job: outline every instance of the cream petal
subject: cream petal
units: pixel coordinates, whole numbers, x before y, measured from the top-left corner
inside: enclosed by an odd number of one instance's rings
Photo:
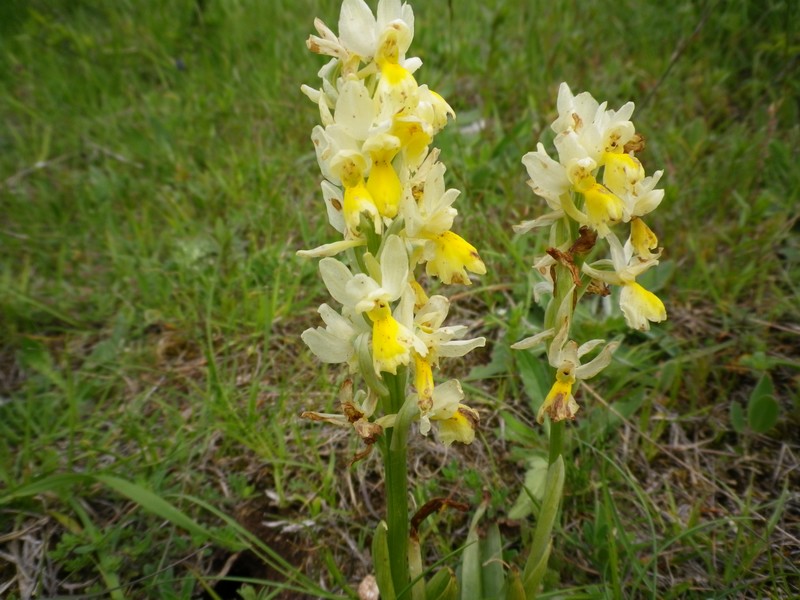
[[[486,340],[482,337],[465,340],[453,340],[439,345],[437,349],[438,355],[442,357],[462,357],[476,348],[485,346]]]
[[[449,380],[443,384],[436,386],[433,393],[433,406],[429,414],[430,418],[434,420],[448,419],[457,411],[459,403],[465,398],[459,380]]]
[[[301,250],[297,252],[297,256],[314,258],[323,257],[331,257],[351,248],[366,244],[365,240],[354,239],[352,240],[342,240],[324,245],[308,250]]]
[[[522,222],[522,223],[512,226],[512,229],[517,233],[526,233],[536,228],[552,226],[551,225],[564,217],[564,213],[562,210],[559,210],[547,213],[535,219]]]
[[[593,360],[577,368],[575,374],[576,378],[582,380],[589,379],[595,376],[609,365],[612,359],[613,354],[621,343],[616,341],[607,344]]]
[[[328,181],[321,181],[321,187],[328,217],[330,224],[340,233],[344,234],[346,226],[342,208],[343,206],[343,197],[342,190]]]
[[[428,301],[418,312],[415,318],[415,322],[435,330],[439,329],[441,325],[444,321],[449,311],[450,303],[446,297],[439,295],[435,295],[430,297]]]
[[[350,297],[346,289],[347,284],[353,277],[352,273],[345,265],[334,258],[327,257],[322,259],[319,264],[320,273],[325,284],[328,290],[336,301],[344,305],[351,305]]]
[[[335,106],[334,117],[336,123],[344,127],[355,139],[360,140],[366,139],[374,117],[374,105],[371,96],[362,80],[352,80],[344,83],[340,90],[340,94]]]
[[[384,29],[391,21],[398,19],[402,19],[402,8],[400,0],[379,0],[376,11],[377,28],[380,30]]]
[[[326,325],[327,331],[338,338],[349,342],[356,332],[351,322],[326,304],[322,304],[319,308],[318,311]]]
[[[577,357],[579,358],[589,353],[593,350],[598,346],[606,342],[602,339],[593,339],[582,344],[578,347],[577,352]]]
[[[353,354],[353,344],[348,340],[343,340],[327,331],[321,328],[311,329],[311,328],[304,331],[301,335],[302,339],[313,353],[322,361],[328,363],[340,363],[347,362]]]
[[[409,260],[405,245],[402,239],[396,235],[390,235],[386,241],[381,254],[381,272],[382,276],[381,285],[387,292],[390,300],[395,300],[400,297],[407,284],[409,271]]]
[[[362,57],[371,57],[374,53],[377,44],[376,27],[376,21],[371,10],[364,0],[344,0],[341,9],[338,27],[340,41],[350,50]]]
[[[550,328],[533,335],[511,345],[511,349],[519,350],[528,349],[538,345],[547,339],[553,336],[555,332],[554,328]]]

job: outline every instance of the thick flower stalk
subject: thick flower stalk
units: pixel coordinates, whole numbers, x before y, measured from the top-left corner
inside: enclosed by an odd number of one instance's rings
[[[319,87],[302,86],[302,91],[318,106],[320,121],[311,134],[322,176],[321,195],[330,225],[338,232],[337,238],[316,248],[297,252],[304,257],[320,257],[319,272],[334,302],[318,308],[324,325],[303,331],[302,338],[320,361],[346,365],[350,375],[340,396],[342,414],[306,412],[305,417],[351,428],[367,445],[367,453],[374,443],[382,450],[386,472],[388,544],[392,577],[377,577],[399,594],[409,586],[408,546],[409,526],[406,456],[407,435],[414,421],[423,436],[435,430],[442,444],[473,442],[479,414],[464,403],[464,392],[456,379],[436,385],[434,374],[441,358],[461,357],[486,342],[482,337],[466,339],[467,326],[444,325],[450,304],[445,296],[427,294],[423,284],[434,278],[445,284],[471,284],[470,276],[487,272],[475,248],[452,230],[457,212],[453,205],[460,191],[445,188],[445,165],[438,160],[439,151],[431,146],[435,136],[455,113],[442,97],[414,78],[422,61],[407,55],[415,30],[412,7],[397,0],[379,0],[375,15],[363,0],[343,0],[337,34],[318,19],[314,22],[318,34],[308,38],[308,49],[331,58],[319,72]]]
[[[550,438],[548,486],[555,507],[559,502],[563,482],[562,444],[564,421],[573,420],[580,409],[575,397],[580,381],[593,377],[609,365],[619,343],[594,340],[580,344],[572,339],[571,328],[576,303],[585,295],[615,296],[629,328],[643,331],[666,318],[666,309],[659,298],[635,280],[643,273],[656,266],[662,253],[657,236],[643,220],[662,202],[664,191],[656,188],[663,172],[657,171],[648,177],[636,154],[644,148],[644,141],[630,120],[635,108],[630,101],[616,111],[598,102],[587,91],[574,96],[566,83],[561,83],[558,95],[558,117],[552,124],[557,159],[552,157],[541,143],[521,159],[530,178],[528,183],[535,193],[544,199],[549,209],[545,214],[515,227],[517,233],[547,228],[548,244],[545,254],[535,259],[534,266],[542,280],[534,286],[534,297],[551,294],[542,331],[513,345],[515,349],[534,348],[548,342],[547,359],[554,371],[554,381],[548,394],[542,400],[536,419],[541,424],[548,418]],[[552,510],[549,519],[539,519],[523,580],[528,597],[535,594],[544,572],[550,547],[550,533],[556,513]]]

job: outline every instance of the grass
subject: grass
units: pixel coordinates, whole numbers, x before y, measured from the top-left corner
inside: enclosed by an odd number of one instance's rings
[[[332,407],[339,370],[320,366],[298,338],[326,296],[314,264],[293,253],[332,239],[318,194],[319,173],[308,137],[318,115],[298,87],[313,82],[322,61],[303,47],[315,15],[335,25],[339,3],[173,0],[167,3],[11,1],[0,7],[0,449],[0,591],[8,598],[77,594],[119,597],[296,597],[300,594],[349,596],[369,569],[369,543],[383,504],[375,459],[347,467],[356,445],[345,433],[298,420],[301,410]],[[507,350],[543,313],[530,297],[529,265],[542,242],[512,233],[510,226],[543,210],[526,186],[520,157],[548,134],[560,81],[617,105],[635,100],[635,122],[648,141],[643,160],[648,171],[664,167],[667,196],[654,223],[668,257],[656,286],[671,317],[647,335],[628,333],[619,317],[599,319],[588,307],[579,314],[586,336],[626,337],[614,366],[580,392],[585,415],[569,431],[565,506],[547,583],[578,597],[792,597],[800,591],[798,465],[800,338],[798,212],[799,12],[792,2],[572,3],[491,0],[471,3],[417,3],[414,51],[425,63],[418,76],[447,98],[460,116],[437,138],[451,185],[462,189],[457,226],[479,249],[490,271],[476,286],[455,290],[457,318],[488,336],[491,348],[445,370],[463,377],[484,418],[479,445],[447,452],[425,439],[413,443],[414,500],[448,494],[477,508],[484,488],[491,490],[490,515],[498,520],[519,493],[528,456],[545,451],[544,437],[532,418],[549,375],[534,358]],[[422,545],[434,560],[457,550],[466,538],[470,515],[444,514],[426,524]],[[522,565],[531,525],[526,521],[504,523],[505,557]],[[305,574],[292,576],[277,555]]]

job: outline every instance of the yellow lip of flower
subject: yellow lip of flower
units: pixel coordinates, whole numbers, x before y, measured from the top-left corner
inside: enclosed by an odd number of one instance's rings
[[[375,308],[366,313],[373,322],[372,340],[373,358],[373,363],[377,373],[385,371],[396,375],[398,366],[408,364],[410,357],[411,336],[405,327],[400,324],[392,315],[387,302],[379,301]]]
[[[379,213],[384,217],[393,218],[397,215],[398,209],[402,195],[402,185],[399,177],[389,160],[380,160],[373,163],[365,188],[368,190]]]
[[[385,106],[387,101],[392,114],[403,113],[413,110],[419,101],[418,94],[418,85],[413,75],[406,68],[399,64],[399,57],[395,43],[387,51],[386,47],[389,42],[388,40],[376,57],[376,63],[380,71],[381,76],[375,93],[376,105],[379,109]]]
[[[643,167],[639,160],[628,154],[620,152],[612,152],[603,154],[604,165],[603,184],[618,195],[624,193],[625,190],[633,190],[634,186],[645,177],[645,173]]]
[[[645,331],[649,330],[649,322],[661,322],[667,319],[666,309],[662,301],[653,293],[634,281],[625,283],[620,294],[620,307],[626,319],[628,326],[634,329]]]
[[[552,422],[556,422],[567,419],[572,420],[578,412],[579,408],[572,394],[572,387],[575,381],[574,376],[570,377],[561,377],[557,373],[557,378],[539,410],[537,414],[537,423],[542,424],[546,413]]]
[[[415,352],[413,354],[415,375],[414,373],[414,381],[417,393],[419,410],[423,415],[430,411],[433,405],[433,396],[434,384],[431,364],[424,358]]]
[[[388,60],[381,63],[379,66],[381,74],[391,86],[399,86],[409,79],[414,79],[410,72],[396,62],[389,62]]]
[[[610,231],[608,224],[617,222],[622,219],[624,210],[624,202],[609,190],[602,185],[596,182],[583,192],[585,200],[585,207],[588,219],[590,223],[597,231],[600,237],[605,237]]]
[[[380,223],[379,212],[374,199],[362,178],[359,177],[354,185],[344,185],[343,208],[344,218],[349,234],[354,237],[358,237],[360,222],[360,215],[365,212],[371,217],[375,225],[376,234],[380,232]]]
[[[476,249],[464,239],[451,231],[446,231],[432,239],[434,246],[434,257],[426,264],[426,271],[428,275],[437,276],[446,284],[455,282],[470,286],[471,282],[466,272],[468,270],[479,275],[486,274],[486,268]]]
[[[646,260],[656,257],[651,251],[658,247],[658,239],[655,233],[646,225],[642,219],[635,217],[631,221],[631,243],[637,255]]]
[[[480,421],[479,414],[473,409],[463,404],[459,404],[455,413],[449,418],[438,421],[439,438],[447,447],[455,441],[465,444],[470,444],[475,440],[476,430]]]
[[[431,143],[433,138],[431,126],[415,116],[409,115],[401,115],[393,117],[392,126],[390,133],[400,139],[401,145],[407,161],[411,164],[417,165],[424,157],[425,151]]]

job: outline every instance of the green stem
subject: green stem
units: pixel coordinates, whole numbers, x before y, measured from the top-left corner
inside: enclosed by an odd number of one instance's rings
[[[390,393],[388,399],[389,411],[398,415],[394,428],[386,430],[382,446],[385,471],[385,485],[386,495],[389,557],[393,583],[399,598],[410,582],[408,559],[409,533],[408,483],[407,466],[407,438],[411,415],[407,414],[409,410],[403,410],[403,402],[405,398],[406,374],[405,370],[399,370],[398,375],[394,376],[383,373]]]
[[[563,449],[563,442],[565,426],[565,421],[559,421],[557,422],[551,422],[550,427],[549,453],[548,464],[551,465],[562,455]]]

